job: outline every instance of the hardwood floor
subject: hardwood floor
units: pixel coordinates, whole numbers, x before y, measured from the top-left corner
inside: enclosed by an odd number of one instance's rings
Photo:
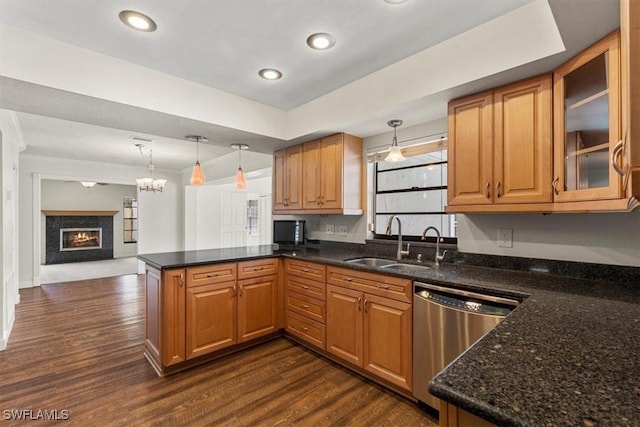
[[[0,415],[3,425],[23,425],[27,422],[10,419],[11,411],[32,410],[22,415],[33,418],[46,415],[39,411],[47,410],[49,416],[68,417],[67,425],[194,425],[261,426],[289,425],[306,426],[370,426],[377,425],[400,426],[437,426],[436,420],[412,403],[318,356],[297,344],[281,338],[214,362],[165,378],[159,378],[143,356],[144,326],[144,299],[143,276],[130,275],[113,278],[44,285],[38,288],[21,290],[21,303],[16,309],[16,320],[6,351],[0,353]],[[38,425],[55,424],[61,422],[49,420]]]

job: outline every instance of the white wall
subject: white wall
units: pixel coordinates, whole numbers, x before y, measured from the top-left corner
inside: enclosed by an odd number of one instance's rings
[[[20,155],[19,189],[20,193],[19,206],[20,219],[19,235],[21,243],[19,254],[19,273],[20,287],[39,285],[39,260],[41,212],[40,195],[42,179],[95,181],[126,185],[134,183],[135,179],[148,174],[147,167],[135,167],[97,162],[82,161],[27,155]],[[179,173],[156,170],[156,177],[168,179],[164,192],[139,192],[139,228],[138,253],[151,253],[183,250],[183,195],[182,178]],[[36,236],[34,240],[34,229]]]
[[[85,188],[79,182],[42,179],[41,185],[41,210],[89,210],[118,211],[113,218],[113,258],[136,256],[137,252],[137,243],[124,243],[123,201],[125,196],[130,197],[137,197],[138,192],[135,185],[123,185],[119,184],[97,185],[91,188]],[[44,264],[46,226],[43,214],[41,233],[41,262]]]
[[[0,252],[0,351],[5,349],[15,318],[15,305],[19,303],[20,297],[18,290],[18,259],[17,255],[19,242],[17,232],[19,220],[18,209],[18,152],[24,148],[19,128],[11,113],[0,110],[0,184],[1,198],[0,221],[2,225],[2,244]]]

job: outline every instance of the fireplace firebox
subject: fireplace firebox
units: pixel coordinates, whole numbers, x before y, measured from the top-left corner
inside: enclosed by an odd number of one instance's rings
[[[60,251],[72,251],[83,250],[102,249],[102,228],[60,228]]]

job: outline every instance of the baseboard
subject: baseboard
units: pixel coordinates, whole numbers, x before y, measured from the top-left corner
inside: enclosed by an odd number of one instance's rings
[[[33,286],[33,282],[32,280],[29,280],[25,281],[19,282],[19,287],[20,289],[25,288],[32,288]]]
[[[15,318],[15,312],[9,320],[9,322],[7,330],[3,331],[3,335],[1,340],[0,338],[0,351],[1,351],[5,350],[9,339],[10,334],[12,330]]]

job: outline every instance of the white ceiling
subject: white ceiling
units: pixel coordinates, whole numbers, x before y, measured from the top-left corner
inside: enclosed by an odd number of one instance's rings
[[[194,144],[184,140],[185,134],[206,134],[211,142],[200,150],[201,161],[230,152],[229,143],[248,143],[253,151],[270,153],[293,142],[340,130],[364,137],[388,131],[386,120],[401,117],[408,126],[444,117],[448,99],[535,74],[547,72],[618,26],[618,0],[549,0],[549,6],[566,51],[527,63],[526,51],[535,51],[549,31],[546,22],[539,22],[541,37],[503,49],[504,70],[489,67],[497,58],[457,58],[423,69],[424,77],[459,74],[466,69],[490,71],[438,86],[438,77],[424,93],[414,90],[415,82],[396,77],[391,83],[393,93],[371,89],[373,100],[353,99],[346,95],[359,83],[365,86],[371,77],[436,49],[441,44],[482,25],[497,26],[522,7],[545,0],[413,0],[397,5],[378,0],[302,0],[166,1],[78,0],[57,1],[37,0],[0,0],[0,27],[25,31],[89,51],[159,72],[186,81],[238,96],[219,108],[228,110],[230,117],[246,110],[248,125],[232,119],[209,119],[197,114],[182,114],[170,109],[125,102],[67,86],[48,84],[24,73],[16,73],[10,62],[0,62],[0,108],[16,111],[29,154],[140,164],[140,159],[132,155],[132,134],[154,139],[154,158],[164,153],[161,167],[178,170],[191,166],[195,152]],[[125,27],[118,19],[119,10],[134,9],[152,16],[159,26],[155,33],[135,32]],[[308,116],[327,115],[329,123],[311,119],[304,129],[279,133],[262,130],[260,121],[275,117],[288,117],[296,125]],[[309,49],[304,42],[309,34],[320,31],[332,33],[338,41],[333,49],[322,53]],[[279,68],[285,76],[273,82],[261,80],[256,72],[263,67]],[[340,95],[343,112],[338,120],[331,119],[332,107],[319,108]],[[54,61],[40,63],[40,72],[55,75]],[[0,38],[0,50],[10,50],[6,40],[10,37]],[[180,100],[185,104],[199,104],[193,97]],[[155,92],[161,97],[167,88],[158,87]],[[82,72],[82,64],[75,64],[74,72]],[[509,58],[526,58],[509,64]],[[260,103],[241,103],[238,98]],[[254,116],[247,111],[257,105]],[[128,75],[117,76],[125,81]]]

